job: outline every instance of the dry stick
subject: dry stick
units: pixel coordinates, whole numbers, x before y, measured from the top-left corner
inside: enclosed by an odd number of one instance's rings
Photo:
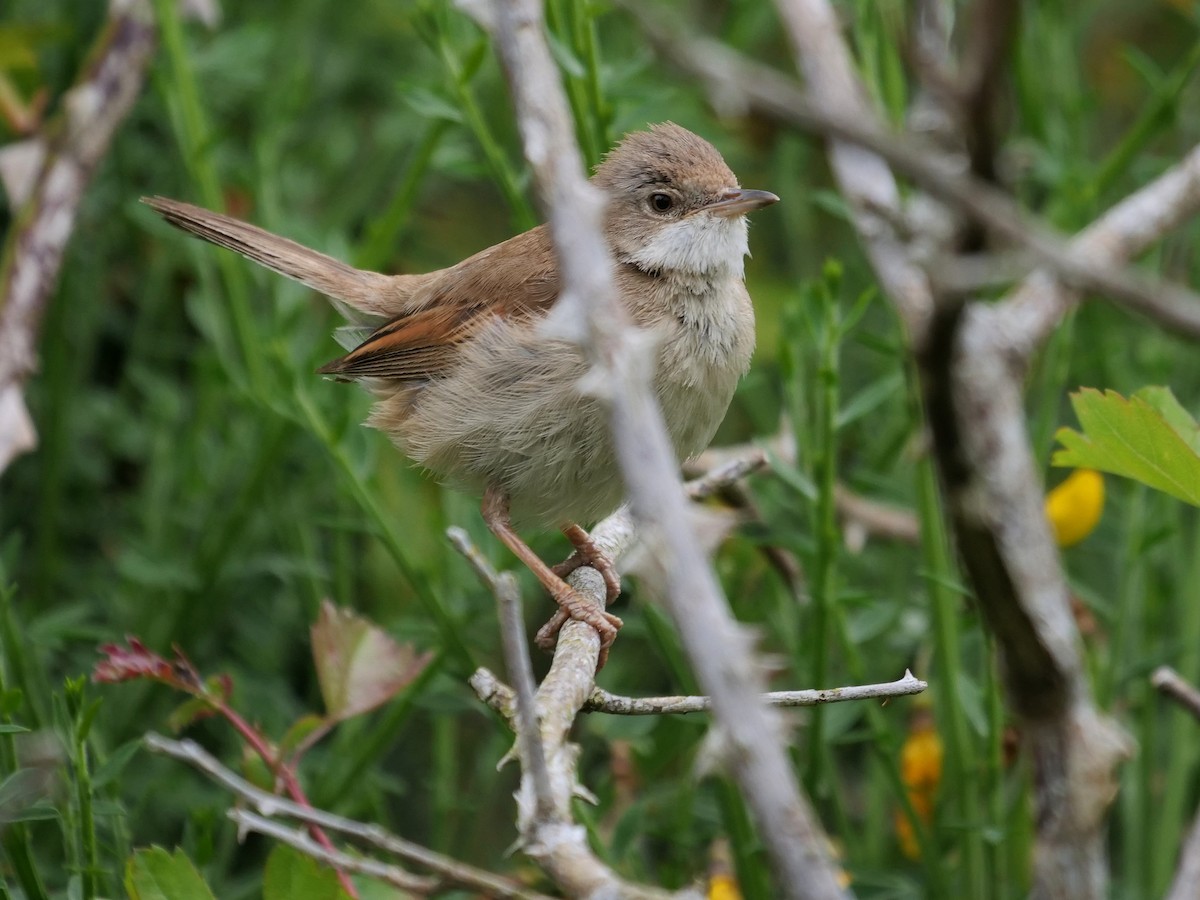
[[[264,816],[284,816],[334,832],[345,834],[435,872],[443,885],[453,885],[484,892],[488,895],[519,900],[549,900],[545,896],[503,877],[448,857],[392,834],[376,825],[369,825],[321,810],[299,804],[258,788],[227,768],[191,739],[178,741],[149,732],[143,740],[148,749],[187,763],[247,803]]]
[[[1175,670],[1169,666],[1161,666],[1152,673],[1151,683],[1160,692],[1176,701],[1200,721],[1200,691],[1188,682]]]
[[[240,839],[247,833],[256,832],[292,847],[300,852],[340,871],[362,874],[392,886],[421,895],[428,895],[438,888],[438,882],[434,879],[411,874],[397,866],[366,858],[359,857],[326,847],[318,843],[303,829],[293,829],[273,820],[248,811],[234,808],[227,811],[227,817],[238,826]]]
[[[1200,148],[1198,144],[1183,160],[1117,204],[1081,232],[1071,243],[1078,252],[1111,260],[1115,263],[1125,262],[1136,257],[1200,210]],[[1023,368],[1078,299],[1078,293],[1058,282],[1047,271],[1039,271],[1030,276],[999,308],[1011,352]]]
[[[1165,900],[1193,900],[1200,895],[1200,812],[1195,818],[1180,853],[1177,871]],[[1200,691],[1184,679],[1179,673],[1169,666],[1161,666],[1151,675],[1151,683],[1159,691],[1177,702],[1200,721]]]
[[[845,897],[814,816],[801,795],[785,751],[781,726],[759,700],[763,681],[752,660],[749,642],[734,620],[687,521],[686,501],[663,422],[649,389],[650,368],[646,341],[634,341],[614,291],[611,262],[602,235],[602,205],[597,191],[586,182],[559,73],[547,45],[541,6],[537,0],[495,2],[498,49],[509,81],[526,155],[555,244],[565,287],[556,317],[558,324],[582,323],[581,339],[594,370],[593,384],[607,391],[612,408],[614,441],[635,516],[653,554],[669,575],[665,600],[702,687],[712,696],[718,720],[730,737],[734,776],[743,791],[785,896],[796,898]]]
[[[859,529],[867,534],[916,545],[920,538],[920,526],[918,518],[911,510],[871,499],[856,493],[840,483],[835,485],[835,505],[839,516],[849,530]]]
[[[834,58],[841,56],[831,47],[843,46],[835,19],[821,33],[837,43],[812,42],[814,48],[800,57],[806,73],[820,71],[828,83],[812,83],[808,92],[774,69],[750,61],[714,40],[678,37],[682,29],[667,25],[640,2],[618,0],[635,17],[662,55],[706,84],[715,105],[722,109],[753,110],[779,121],[834,139],[830,162],[855,215],[856,228],[867,238],[865,249],[882,282],[895,286],[892,296],[912,333],[923,333],[932,309],[927,279],[888,226],[866,211],[867,207],[899,208],[898,192],[887,164],[940,200],[972,217],[1005,239],[1028,249],[1035,259],[1061,281],[1077,289],[1101,294],[1161,325],[1200,339],[1200,297],[1180,286],[1111,264],[1103,254],[1071,245],[1065,237],[1024,212],[1008,194],[948,163],[944,154],[909,135],[896,135],[880,126],[860,87],[845,82]],[[804,3],[782,4],[783,12],[802,8]]]
[[[871,699],[884,699],[921,693],[928,688],[928,683],[918,679],[907,669],[904,677],[894,682],[817,690],[776,691],[766,693],[762,699],[768,706],[780,708],[808,707],[832,703]],[[583,710],[590,712],[601,712],[620,715],[684,714],[711,711],[712,699],[704,696],[679,696],[636,698],[615,695],[596,687]]]
[[[685,485],[688,497],[697,501],[705,499],[715,494],[749,474],[763,467],[767,462],[765,452],[758,448],[752,448],[745,453],[714,467],[699,477],[689,480]]]
[[[521,607],[521,599],[517,582],[511,573],[505,572],[496,579],[495,594],[499,608],[504,654],[510,677],[516,687],[514,717],[522,766],[525,771],[530,772],[535,804],[534,814],[538,820],[549,821],[556,812],[545,755],[538,728],[535,695],[536,685],[529,656]]]
[[[888,683],[850,686],[823,690],[770,691],[761,698],[768,706],[784,708],[803,707],[867,699],[884,699],[920,693],[927,689],[928,684],[906,671],[904,678]],[[629,697],[616,695],[597,687],[593,690],[582,711],[634,716],[707,712],[712,710],[711,698],[703,696]],[[471,684],[482,700],[506,718],[512,716],[516,693],[486,668],[479,668],[473,676]]]
[[[0,258],[0,472],[14,457],[34,447],[37,438],[20,392],[24,382],[36,368],[36,340],[47,301],[54,287],[81,199],[119,124],[124,120],[138,95],[157,40],[153,17],[147,0],[112,0],[107,24],[95,42],[78,79],[62,98],[61,111],[43,130],[49,136],[35,187],[13,223]]]

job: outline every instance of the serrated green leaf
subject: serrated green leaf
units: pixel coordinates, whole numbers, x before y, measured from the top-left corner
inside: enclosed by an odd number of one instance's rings
[[[1134,392],[1134,398],[1143,400],[1158,411],[1172,428],[1196,453],[1200,455],[1200,425],[1178,401],[1169,387],[1163,386],[1149,386]]]
[[[130,900],[215,900],[214,896],[191,861],[180,849],[170,854],[163,848],[155,846],[135,853],[126,865],[125,886]]]
[[[270,853],[264,874],[263,893],[264,900],[343,900],[348,896],[339,884],[336,873],[330,868],[321,864],[290,847],[282,844],[276,846]]]
[[[1085,388],[1071,396],[1072,404],[1083,429],[1081,433],[1069,428],[1060,428],[1055,437],[1063,447],[1054,454],[1053,464],[1057,466],[1091,468],[1133,479],[1193,505],[1200,506],[1200,455],[1156,407],[1138,394],[1128,399],[1115,392]],[[1151,399],[1170,407],[1161,394],[1151,393]],[[1172,417],[1178,418],[1178,412],[1171,412]]]

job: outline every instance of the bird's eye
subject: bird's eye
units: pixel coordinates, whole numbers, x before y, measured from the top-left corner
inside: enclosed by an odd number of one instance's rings
[[[653,209],[658,212],[665,212],[671,209],[674,204],[672,197],[664,193],[653,193],[650,198],[650,203]]]

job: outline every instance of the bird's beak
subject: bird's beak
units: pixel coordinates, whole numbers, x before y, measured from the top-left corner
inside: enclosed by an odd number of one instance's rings
[[[726,218],[730,218],[743,215],[749,212],[778,202],[780,198],[769,191],[733,189],[725,192],[719,200],[707,205],[705,209],[715,215]]]

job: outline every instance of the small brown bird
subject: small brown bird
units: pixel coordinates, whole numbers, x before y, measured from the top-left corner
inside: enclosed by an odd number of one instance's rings
[[[427,274],[390,276],[364,271],[238,220],[164,197],[144,200],[170,223],[326,294],[366,336],[356,348],[317,371],[362,382],[377,399],[368,423],[386,433],[410,458],[453,485],[483,494],[482,515],[492,532],[531,569],[562,609],[538,635],[545,647],[568,615],[595,627],[606,652],[622,622],[578,595],[562,578],[579,565],[594,565],[605,577],[610,603],[621,591],[614,567],[593,545],[579,522],[591,523],[617,508],[624,494],[605,405],[578,387],[589,367],[579,346],[545,334],[541,326],[560,294],[560,278],[550,233],[544,224],[480,252],[454,266]],[[748,369],[754,341],[753,309],[743,281],[743,260],[748,251],[746,213],[779,200],[767,191],[743,190],[717,150],[703,138],[668,122],[628,136],[607,155],[590,180],[608,196],[605,226],[619,297],[634,322],[657,338],[653,385],[679,460],[703,451],[722,421],[740,376]],[[577,550],[565,563],[551,569],[518,537],[513,523],[559,527]]]

